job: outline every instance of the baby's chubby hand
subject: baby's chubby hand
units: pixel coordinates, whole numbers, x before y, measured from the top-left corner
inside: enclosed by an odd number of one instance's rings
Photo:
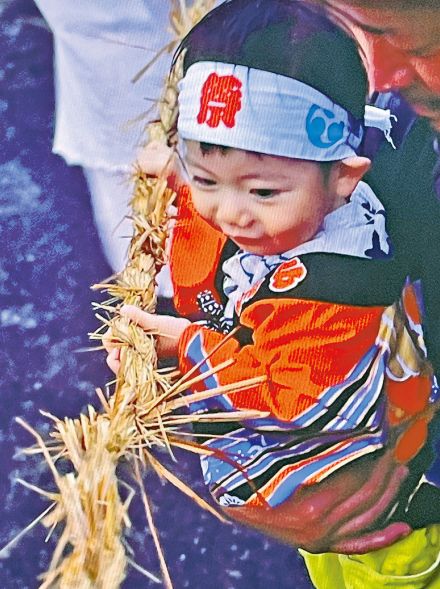
[[[124,305],[120,310],[120,314],[133,322],[147,331],[157,335],[156,339],[157,345],[156,344],[157,353],[159,358],[171,357],[177,355],[179,339],[185,329],[191,324],[187,319],[164,315],[158,315],[145,312],[133,305]],[[103,339],[103,344],[108,354],[107,359],[107,363],[111,370],[117,375],[120,367],[120,349],[115,343],[113,339],[111,330],[108,330]]]
[[[183,183],[183,179],[184,173],[178,157],[176,151],[172,148],[158,141],[152,141],[139,152],[137,158],[137,162],[141,170],[147,174],[153,176],[161,176],[166,178],[171,176],[175,177],[175,181],[178,185]]]

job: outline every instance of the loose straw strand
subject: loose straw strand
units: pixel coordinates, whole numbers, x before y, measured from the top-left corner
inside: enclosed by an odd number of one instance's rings
[[[17,420],[38,442],[28,453],[41,453],[51,470],[58,492],[52,493],[32,488],[53,502],[28,528],[41,520],[51,533],[59,524],[63,530],[39,589],[75,589],[118,589],[125,580],[127,565],[131,563],[152,579],[156,577],[135,563],[126,553],[123,537],[125,529],[131,525],[128,515],[128,508],[133,492],[131,488],[129,498],[123,503],[118,489],[126,484],[118,480],[116,469],[121,458],[127,459],[133,468],[160,563],[166,589],[172,589],[172,584],[154,525],[147,495],[143,486],[140,465],[151,468],[219,518],[219,514],[155,459],[149,451],[155,447],[166,448],[172,457],[172,445],[209,453],[194,441],[190,446],[179,440],[177,428],[201,419],[196,415],[172,415],[176,408],[225,392],[234,393],[233,385],[205,393],[188,394],[183,401],[177,398],[190,383],[195,383],[202,377],[194,378],[194,370],[180,378],[179,372],[158,370],[154,335],[149,334],[119,314],[121,304],[134,305],[152,313],[156,309],[155,276],[166,261],[165,244],[168,232],[168,210],[176,196],[165,178],[152,178],[137,168],[134,172],[134,190],[132,200],[133,235],[129,249],[129,260],[122,273],[93,287],[105,291],[110,297],[105,303],[93,305],[101,326],[91,335],[92,339],[102,340],[108,327],[121,351],[121,369],[114,383],[114,393],[107,398],[101,389],[95,389],[102,409],[98,412],[91,406],[77,419],[60,419],[50,414],[42,412],[54,425],[47,445],[38,433],[22,420]],[[159,103],[160,121],[149,125],[149,139],[172,146],[176,144],[175,127],[177,116],[177,85],[182,75],[184,53],[182,51],[167,81],[163,96]],[[177,43],[213,6],[216,0],[195,0],[189,8],[184,0],[174,0],[170,19]],[[74,469],[66,474],[59,473],[56,464],[58,460],[70,461]],[[236,390],[257,386],[262,380],[257,377],[236,385]],[[3,553],[19,539],[20,534],[3,549]],[[238,421],[240,412],[229,417]]]

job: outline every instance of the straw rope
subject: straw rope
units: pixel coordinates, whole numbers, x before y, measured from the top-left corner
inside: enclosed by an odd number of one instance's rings
[[[209,415],[182,415],[175,412],[180,408],[221,393],[242,390],[262,381],[258,378],[205,393],[180,396],[188,387],[200,378],[194,376],[197,367],[182,377],[175,371],[158,369],[154,335],[145,331],[120,315],[118,311],[122,304],[134,305],[153,313],[156,306],[155,275],[166,262],[165,246],[168,222],[167,211],[176,196],[164,178],[151,178],[137,168],[134,175],[134,194],[131,202],[134,233],[131,241],[127,266],[113,281],[99,284],[93,288],[107,292],[111,297],[104,303],[94,305],[102,325],[91,337],[100,340],[109,328],[116,346],[120,347],[121,366],[111,398],[107,398],[100,388],[96,391],[102,407],[99,412],[89,405],[87,413],[76,419],[60,419],[47,413],[43,413],[54,425],[47,442],[29,425],[20,419],[16,420],[35,437],[36,446],[23,451],[28,454],[41,453],[51,470],[58,491],[48,492],[22,481],[18,481],[48,499],[52,503],[25,531],[40,521],[49,529],[49,537],[56,527],[61,526],[62,531],[47,572],[42,575],[40,589],[55,587],[61,589],[118,589],[124,580],[128,562],[151,579],[158,580],[155,576],[135,564],[126,554],[123,539],[124,531],[131,526],[128,509],[135,491],[117,478],[116,467],[121,459],[128,461],[132,466],[158,555],[165,587],[171,588],[172,584],[151,515],[149,501],[142,482],[142,473],[147,467],[176,486],[203,507],[221,519],[220,515],[159,462],[151,452],[156,447],[166,448],[172,454],[172,445],[198,453],[207,453],[207,449],[179,434],[179,428],[193,421],[219,421],[259,417],[255,411]],[[182,54],[167,81],[160,105],[160,121],[149,126],[149,139],[175,145],[175,124],[177,116],[177,83],[182,75],[183,59]],[[183,0],[174,0],[170,20],[178,41],[214,4],[215,0],[195,0],[189,9]],[[61,475],[56,467],[59,459],[69,461],[72,468],[68,474]],[[23,534],[18,534],[1,552],[5,553]],[[217,371],[231,364],[226,361]],[[124,486],[126,499],[120,495]]]

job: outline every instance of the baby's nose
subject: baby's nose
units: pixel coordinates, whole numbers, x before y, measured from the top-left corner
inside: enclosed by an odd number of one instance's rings
[[[250,212],[247,207],[240,202],[237,196],[233,198],[226,198],[219,207],[218,212],[218,220],[220,225],[224,227],[228,227],[232,228],[236,227],[240,228],[244,228],[251,224],[251,217]]]

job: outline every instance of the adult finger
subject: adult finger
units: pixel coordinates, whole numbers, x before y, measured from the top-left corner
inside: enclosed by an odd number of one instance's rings
[[[376,513],[376,519],[385,511],[399,490],[399,486],[408,474],[408,467],[399,464],[395,461],[393,451],[390,450],[376,462],[372,464],[367,480],[353,493],[334,507],[328,517],[327,524],[331,527],[336,525],[340,526],[349,520],[352,520],[354,516],[368,513],[377,506]],[[362,532],[362,527],[358,529]],[[380,506],[376,505],[380,502]]]
[[[344,554],[363,554],[386,547],[407,536],[413,530],[408,524],[401,522],[394,522],[382,530],[372,532],[353,538],[348,539],[332,544],[331,551]]]
[[[370,508],[365,510],[359,515],[355,517],[339,528],[339,532],[342,536],[352,534],[368,528],[377,521],[380,516],[387,512],[399,492],[402,483],[408,474],[408,468],[401,464],[391,475],[390,479],[386,482],[386,486],[378,499]],[[358,497],[362,499],[362,490]]]

